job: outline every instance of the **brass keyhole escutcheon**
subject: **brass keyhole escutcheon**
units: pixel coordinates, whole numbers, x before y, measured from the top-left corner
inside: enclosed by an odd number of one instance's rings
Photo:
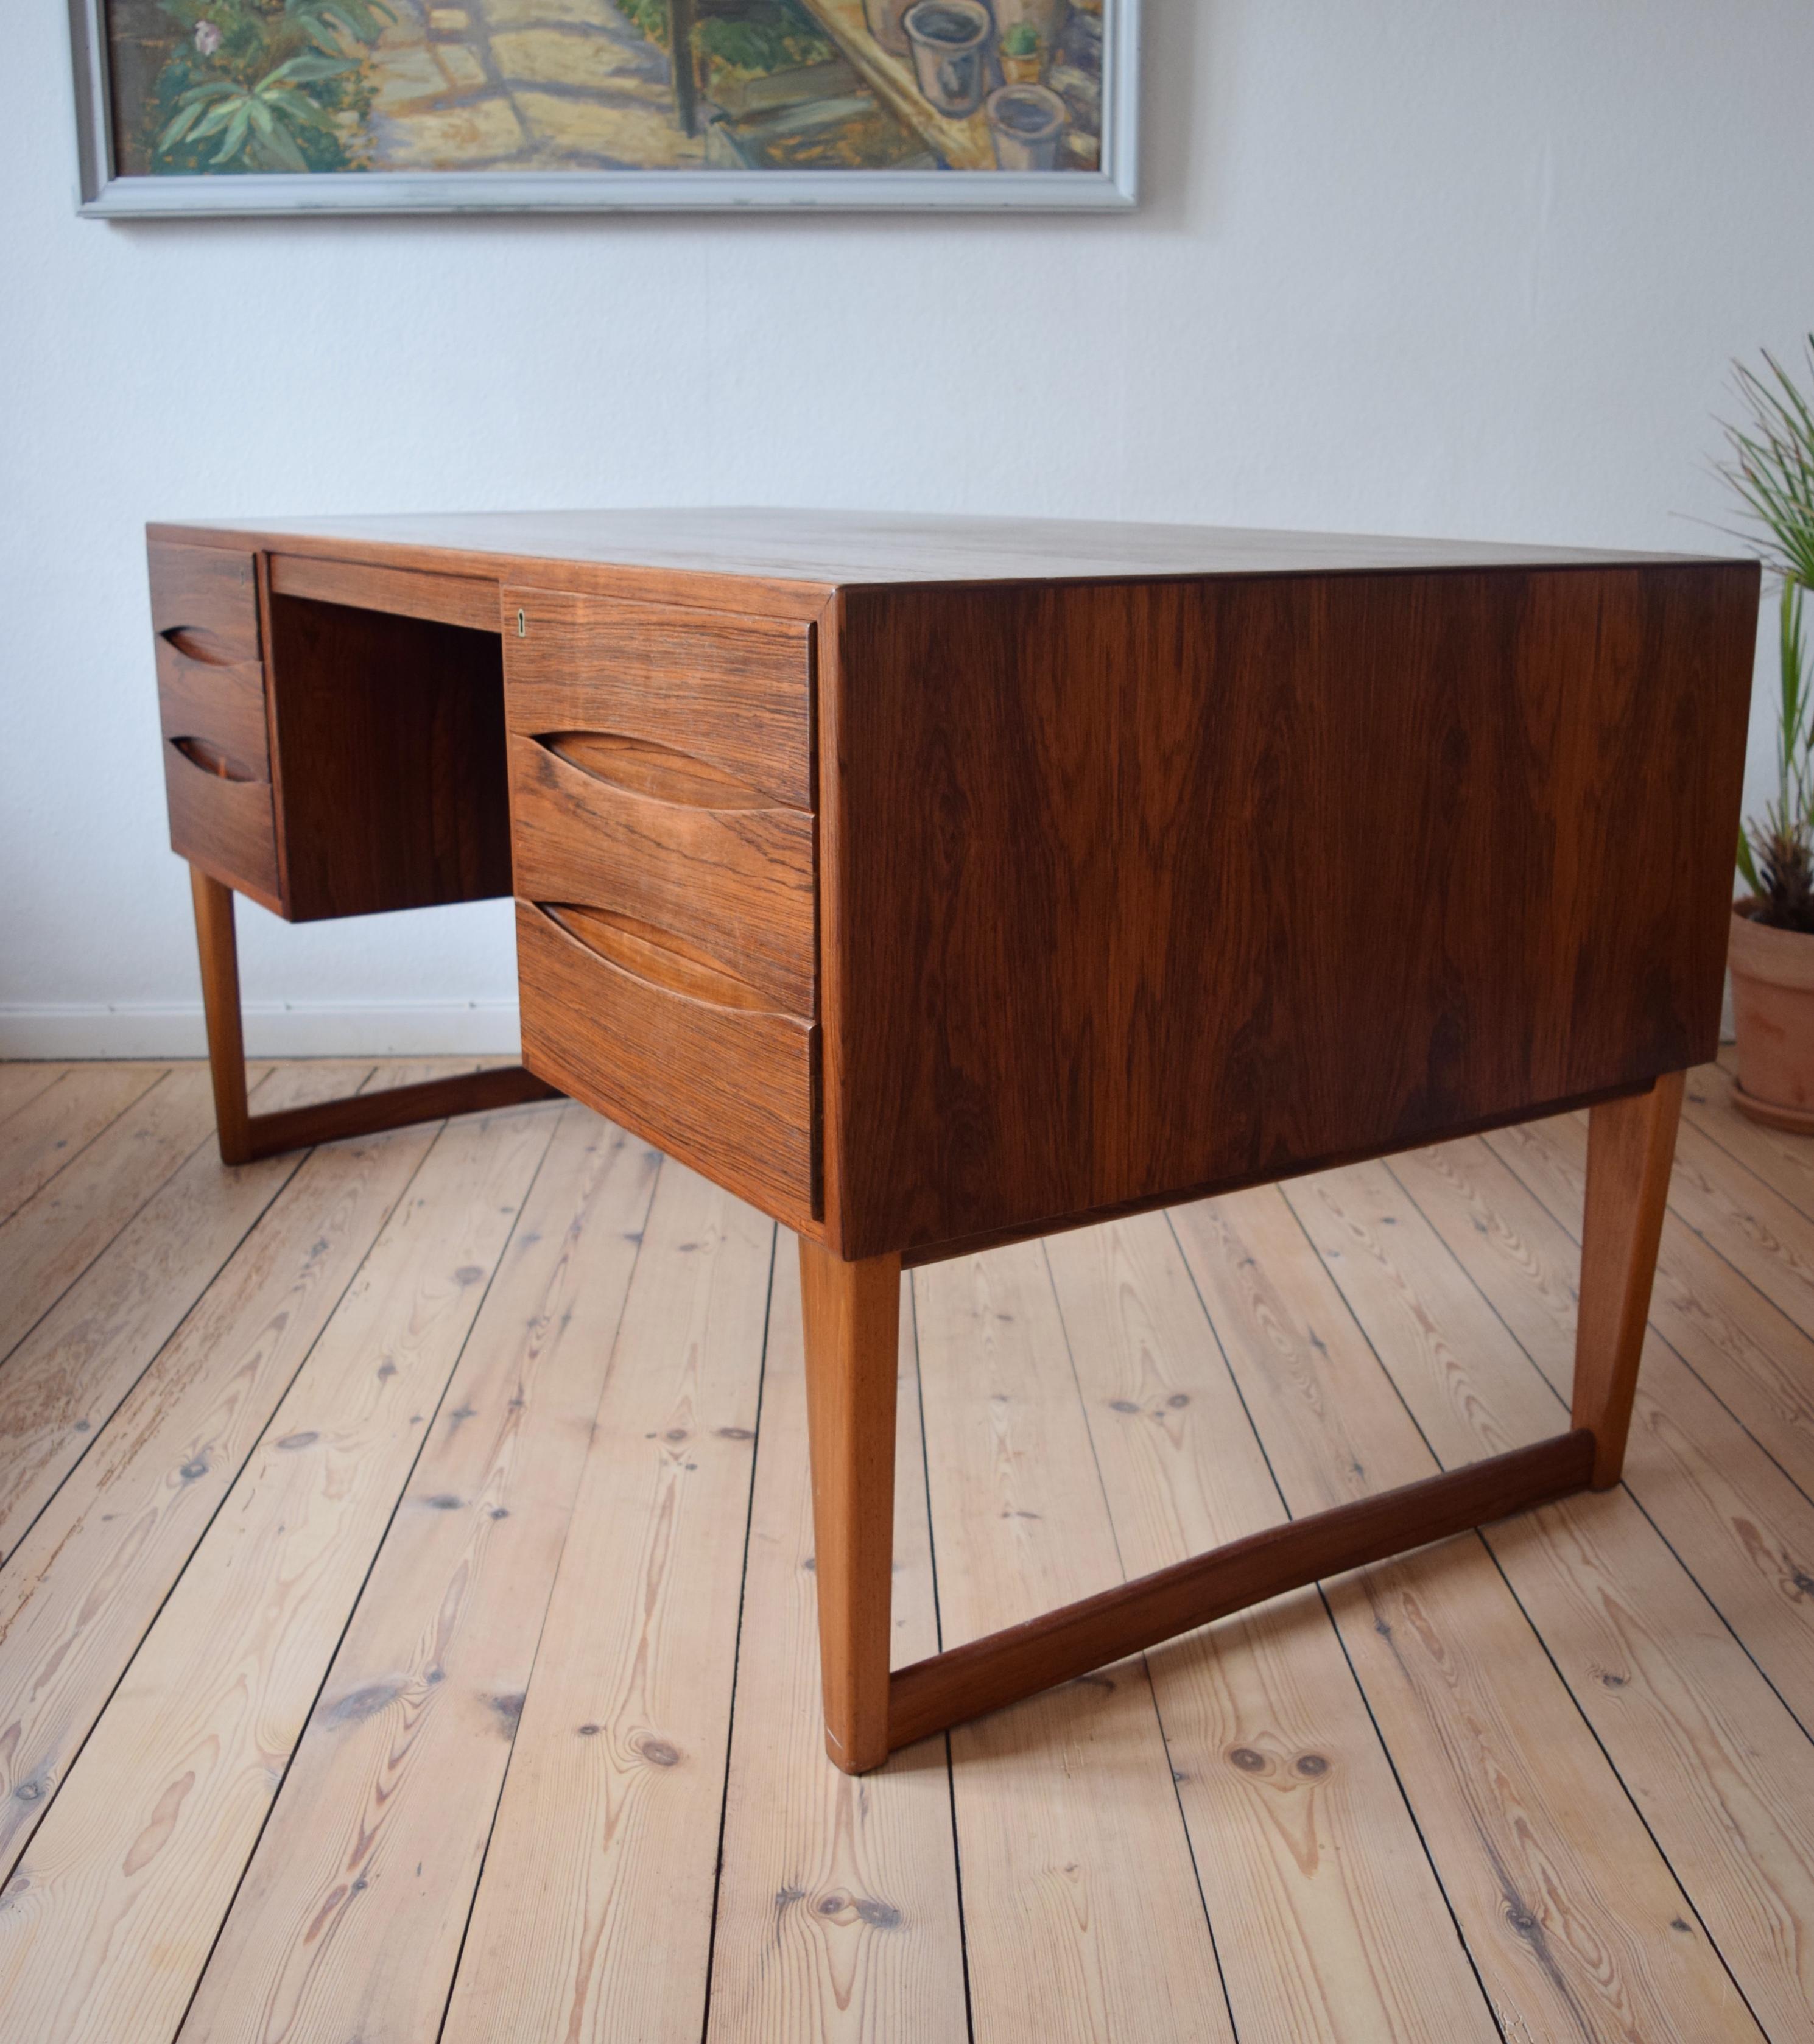
[[[527,637],[526,617],[525,611],[520,608],[517,613],[517,630],[519,638]]]

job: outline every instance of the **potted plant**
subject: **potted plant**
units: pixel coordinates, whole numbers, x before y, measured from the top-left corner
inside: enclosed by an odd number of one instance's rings
[[[1000,39],[1000,54],[1003,78],[1008,84],[1034,84],[1040,82],[1042,61],[1040,34],[1032,22],[1023,20],[1013,24]]]
[[[1729,951],[1739,1070],[1734,1102],[1751,1118],[1778,1128],[1814,1133],[1814,692],[1809,689],[1803,629],[1802,594],[1814,583],[1814,402],[1767,352],[1762,374],[1739,366],[1736,386],[1749,417],[1725,429],[1731,456],[1720,468],[1762,536],[1765,566],[1780,578],[1776,791],[1761,817],[1747,819],[1738,841],[1738,866],[1749,891],[1735,904]],[[1806,359],[1814,371],[1814,335],[1808,336]]]

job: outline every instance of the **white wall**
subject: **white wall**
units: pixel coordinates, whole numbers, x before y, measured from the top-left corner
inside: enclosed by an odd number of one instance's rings
[[[0,182],[0,1046],[17,1052],[171,1051],[199,1044],[184,870],[167,851],[140,534],[144,520],[290,512],[768,501],[1309,526],[1670,548],[1717,543],[1689,521],[1726,515],[1707,469],[1731,354],[1795,347],[1813,318],[1814,12],[1801,0],[1147,0],[1144,203],[1136,216],[1103,220],[646,218],[107,225],[76,220],[67,51],[62,0],[16,0]],[[509,1042],[513,976],[506,908],[494,904],[299,930],[241,908],[254,1048],[466,1047]]]

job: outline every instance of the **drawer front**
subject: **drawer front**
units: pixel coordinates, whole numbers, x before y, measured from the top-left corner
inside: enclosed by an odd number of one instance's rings
[[[601,909],[684,943],[748,989],[751,1003],[807,1020],[816,1013],[813,819],[806,812],[774,806],[720,807],[733,793],[711,785],[658,749],[574,733],[536,740],[513,733],[508,740],[515,893],[533,902]]]
[[[813,808],[812,740],[813,628],[795,621],[697,611],[510,586],[503,602],[506,718],[511,731],[537,736],[575,729],[609,732],[671,748],[714,766],[782,806]]]
[[[227,550],[154,542],[149,548],[152,609],[171,842],[176,853],[281,912],[281,893],[254,555]]]
[[[582,912],[557,920],[530,902],[517,903],[517,934],[524,1060],[531,1070],[790,1226],[811,1231],[821,1208],[817,1116],[817,1027],[797,1018],[736,1005],[734,987],[725,1001],[712,999],[709,970],[678,954],[663,965],[661,948],[642,933]]]
[[[263,666],[256,662],[217,663],[191,659],[162,638],[156,643],[161,726],[165,741],[181,745],[205,758],[225,762],[222,770],[240,779],[269,778],[269,745]]]
[[[159,640],[194,658],[226,664],[259,659],[261,654],[255,555],[234,551],[154,541],[148,548],[153,624]]]
[[[208,754],[198,743],[167,741],[163,748],[171,847],[176,854],[282,913],[271,785],[267,778],[238,777],[230,763]]]

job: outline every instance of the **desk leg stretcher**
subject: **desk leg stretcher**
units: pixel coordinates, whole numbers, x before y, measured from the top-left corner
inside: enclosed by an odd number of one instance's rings
[[[294,1149],[467,1112],[493,1111],[514,1105],[557,1097],[555,1089],[518,1066],[496,1068],[264,1114],[252,1114],[248,1102],[233,890],[193,866],[191,872],[206,1030],[220,1152],[225,1164],[240,1164]]]
[[[818,1602],[828,1754],[847,1773],[878,1766],[890,1751],[1295,1588],[1432,1543],[1589,1488],[1610,1489],[1620,1477],[1685,1082],[1680,1073],[1661,1078],[1649,1092],[1592,1108],[1571,1430],[1546,1440],[1265,1531],[890,1674],[894,1445],[900,1259],[897,1254],[843,1262],[806,1239],[801,1243]]]

